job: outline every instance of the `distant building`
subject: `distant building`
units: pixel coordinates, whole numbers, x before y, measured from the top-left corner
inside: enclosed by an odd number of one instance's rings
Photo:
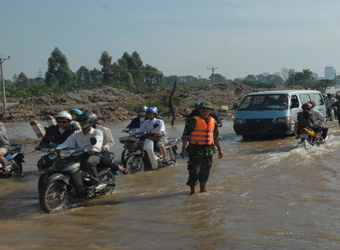
[[[334,67],[330,66],[326,66],[325,69],[325,79],[332,79],[332,80],[334,79],[336,75],[336,71],[335,71]]]
[[[263,76],[269,76],[269,72],[263,72]]]
[[[318,73],[312,73],[312,75],[311,76],[316,79],[319,80]]]
[[[281,77],[281,76],[280,72],[275,72],[274,75]]]
[[[295,70],[293,69],[289,69],[288,74],[288,75],[293,74],[295,74]]]

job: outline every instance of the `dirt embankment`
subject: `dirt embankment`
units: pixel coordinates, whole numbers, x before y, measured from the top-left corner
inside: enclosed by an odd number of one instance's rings
[[[24,98],[18,100],[19,104],[8,109],[4,113],[0,115],[0,121],[5,123],[10,122],[29,122],[33,120],[44,120],[46,116],[55,116],[58,112],[75,108],[96,113],[99,118],[105,122],[117,122],[132,119],[136,114],[135,108],[139,105],[143,105],[150,101],[155,102],[162,100],[164,95],[170,95],[172,89],[159,90],[146,94],[140,95],[131,93],[127,91],[106,86],[99,88],[61,94],[49,94],[42,97]],[[187,115],[192,111],[195,102],[209,101],[213,103],[215,107],[215,111],[223,120],[232,119],[234,113],[233,109],[226,110],[219,107],[224,106],[229,106],[238,105],[244,95],[254,91],[251,87],[246,85],[235,82],[230,82],[226,83],[220,83],[214,84],[196,91],[191,91],[177,87],[174,95],[182,98],[181,104],[175,106],[176,117],[180,118]],[[166,107],[164,112],[159,114],[166,120],[171,119],[172,116]]]

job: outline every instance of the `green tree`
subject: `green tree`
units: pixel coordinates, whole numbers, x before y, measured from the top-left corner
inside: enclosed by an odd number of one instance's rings
[[[164,82],[164,77],[163,73],[156,68],[151,66],[151,65],[146,64],[145,69],[145,81],[146,85],[150,87],[154,87],[161,86]]]
[[[317,81],[311,86],[315,89],[320,91],[321,93],[325,93],[327,88],[330,87],[334,86],[334,80],[327,79],[324,79]]]
[[[65,86],[69,83],[74,81],[76,78],[76,74],[72,72],[69,66],[66,56],[56,47],[48,60],[48,69],[45,75],[45,80],[48,85],[58,85]]]
[[[77,76],[77,81],[81,86],[85,86],[89,85],[89,84],[91,80],[90,72],[85,66],[81,66],[77,71],[76,73],[78,77]]]
[[[93,83],[97,83],[101,82],[102,78],[101,71],[95,68],[94,69],[89,71],[90,75],[91,82]]]
[[[104,51],[101,56],[99,60],[99,63],[102,67],[101,71],[102,75],[102,79],[103,83],[108,84],[112,84],[113,82],[113,74],[111,65],[112,57],[105,51]]]
[[[30,85],[30,81],[28,77],[22,72],[15,78],[14,85],[15,83],[15,86],[19,89],[27,89]]]
[[[303,77],[304,81],[304,85],[303,85],[305,89],[307,89],[309,85],[309,83],[312,79],[311,75],[314,74],[308,69],[303,69],[302,72]]]

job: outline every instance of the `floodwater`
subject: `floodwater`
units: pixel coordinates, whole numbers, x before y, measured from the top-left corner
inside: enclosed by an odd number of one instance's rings
[[[307,152],[297,146],[297,141],[292,137],[243,141],[241,136],[236,136],[232,128],[232,123],[225,122],[219,133],[224,137],[221,143],[225,156],[222,160],[215,158],[207,188],[209,192],[193,196],[189,196],[189,188],[185,184],[187,180],[186,160],[179,159],[176,166],[124,176],[120,175],[116,177],[117,185],[113,195],[99,197],[79,203],[68,209],[50,215],[42,212],[39,206],[37,189],[38,175],[35,164],[43,153],[32,151],[34,146],[25,146],[23,150],[26,157],[23,177],[16,179],[0,179],[0,231],[0,248],[15,249],[205,249],[340,249],[340,186],[339,145],[340,130],[337,122],[329,122],[330,131],[328,142],[320,147],[313,147]],[[24,123],[6,124],[10,138],[17,140],[36,139],[30,125]],[[120,132],[125,127],[126,123],[111,127],[116,143],[112,149],[120,159],[122,148],[118,138],[125,135]],[[179,124],[172,127],[167,124],[168,137],[180,137],[185,125]]]

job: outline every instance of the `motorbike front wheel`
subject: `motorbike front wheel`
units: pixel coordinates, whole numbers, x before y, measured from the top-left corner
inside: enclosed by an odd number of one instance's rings
[[[40,206],[43,211],[47,213],[55,212],[62,209],[67,207],[69,200],[69,191],[66,184],[64,182],[60,181],[56,181],[48,184],[43,187],[39,196],[39,200]]]
[[[144,171],[144,164],[142,158],[136,155],[132,155],[134,156],[129,156],[126,160],[125,164],[125,168],[128,170],[129,174],[133,174],[140,171]]]
[[[125,148],[122,153],[121,156],[121,161],[124,166],[127,156],[128,152],[129,154],[128,149]]]
[[[13,161],[13,164],[11,170],[11,176],[18,177],[16,176],[21,176],[22,174],[22,163],[18,161]]]

